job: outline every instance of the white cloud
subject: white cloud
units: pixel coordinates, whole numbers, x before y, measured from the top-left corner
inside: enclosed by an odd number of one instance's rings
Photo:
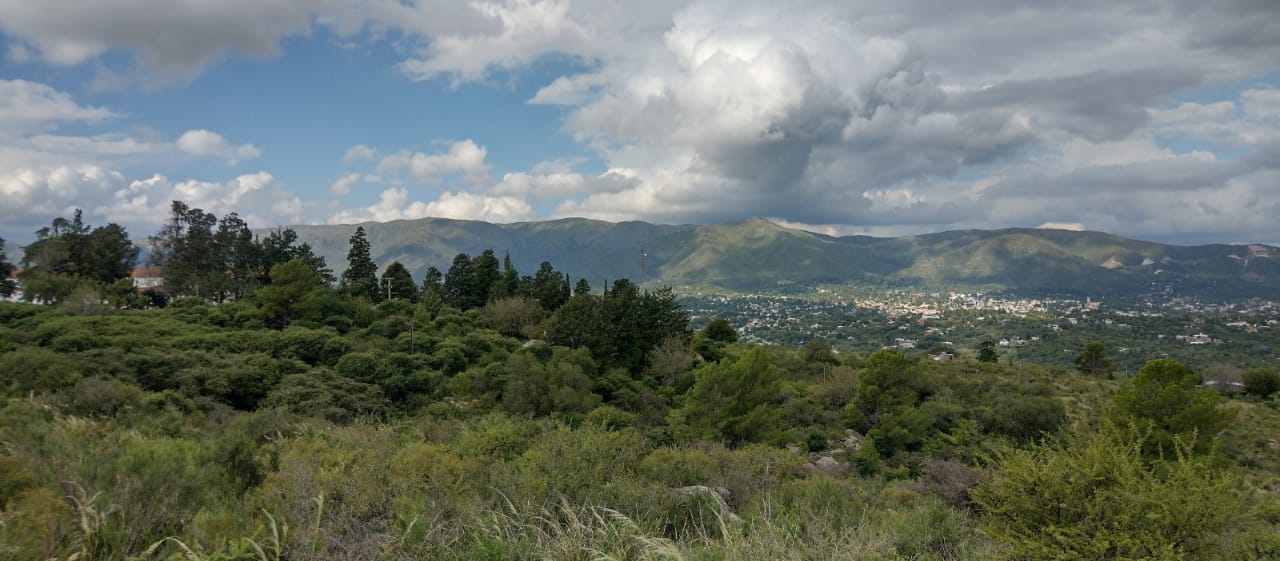
[[[468,182],[474,185],[481,185],[489,180],[489,166],[486,162],[487,150],[468,138],[467,140],[453,142],[446,153],[427,154],[420,152],[403,151],[382,158],[377,165],[377,170],[380,175],[394,175],[406,172],[417,181],[427,184],[438,184],[446,175],[459,174]]]
[[[1254,119],[1276,125],[1280,125],[1280,88],[1271,88],[1269,89],[1253,89],[1242,92],[1241,96],[1244,113]]]
[[[262,151],[252,144],[246,144],[235,146],[228,143],[220,134],[203,129],[186,131],[176,142],[176,147],[183,152],[201,156],[213,156],[226,159],[229,165],[236,165],[242,160],[252,159],[261,155]]]
[[[57,90],[47,85],[23,80],[0,80],[0,134],[10,134],[46,131],[62,123],[75,122],[95,122],[119,116],[106,108],[81,106],[69,94]]]
[[[405,55],[397,68],[413,79],[496,82],[544,75],[519,71],[552,59],[565,74],[548,78],[529,103],[560,105],[566,117],[562,128],[584,144],[609,172],[583,175],[568,164],[507,171],[494,183],[486,150],[470,139],[440,149],[380,155],[360,144],[343,155],[347,163],[377,160],[376,170],[393,184],[406,178],[456,191],[455,179],[473,190],[428,202],[409,202],[407,190],[391,190],[385,209],[360,209],[361,216],[401,216],[434,210],[459,214],[522,215],[524,207],[485,202],[551,199],[558,215],[573,213],[603,218],[701,222],[759,215],[862,232],[1078,222],[1123,233],[1193,239],[1248,226],[1270,237],[1263,215],[1280,137],[1280,90],[1258,85],[1235,98],[1179,103],[1186,91],[1222,91],[1267,79],[1280,59],[1280,3],[1247,0],[1213,3],[1162,0],[1140,3],[1082,0],[1073,3],[789,0],[417,0],[288,0],[268,3],[240,0],[213,4],[128,0],[95,6],[67,0],[0,1],[0,31],[7,35],[9,59],[56,64],[94,64],[96,87],[117,88],[126,82],[173,83],[191,79],[204,67],[234,53],[273,57],[282,39],[323,26],[354,44],[390,40]],[[26,101],[0,95],[0,167],[46,177],[55,169],[127,169],[121,162],[160,161],[184,149],[236,161],[256,155],[253,145],[235,146],[207,137],[168,143],[133,134],[54,134],[60,123],[92,124],[115,116],[42,85],[12,81],[3,84],[35,94]],[[349,192],[355,179],[341,177],[330,186],[334,193]],[[1227,226],[1212,226],[1212,216],[1230,216]],[[102,57],[118,49],[133,57]]]
[[[381,177],[374,175],[366,175],[358,173],[344,173],[330,185],[329,190],[330,194],[337,196],[346,196],[350,194],[352,186],[362,183],[376,183],[381,182]]]
[[[1076,222],[1045,222],[1035,227],[1038,229],[1050,229],[1076,231],[1086,231],[1087,229],[1083,224]]]
[[[362,161],[371,161],[375,159],[377,155],[376,149],[361,144],[357,144],[348,149],[343,158],[343,163],[350,163]]]
[[[341,176],[332,183],[329,188],[330,193],[337,196],[346,196],[350,194],[351,190],[351,186],[361,181],[362,175],[358,173],[346,173]]]
[[[125,181],[123,175],[116,171],[93,165],[55,167],[46,171],[27,168],[17,169],[0,173],[0,223],[32,229],[39,225],[47,223],[52,217],[66,214],[84,201],[98,200],[109,195],[112,189]]]
[[[304,204],[297,196],[284,189],[269,172],[258,172],[238,176],[224,182],[193,180],[174,181],[158,174],[142,180],[135,180],[115,190],[110,199],[95,208],[94,213],[112,220],[128,223],[154,225],[162,223],[168,217],[170,202],[180,199],[193,208],[199,208],[220,216],[237,211],[250,225],[261,226],[300,223]]]
[[[340,211],[329,219],[330,224],[344,224],[371,221],[385,221],[437,217],[505,223],[533,219],[535,214],[531,206],[522,199],[510,196],[491,196],[462,192],[443,192],[437,200],[429,202],[409,201],[408,191],[403,188],[390,188],[380,194],[379,201],[367,207]]]
[[[464,192],[444,192],[437,201],[428,203],[426,210],[429,215],[448,218],[480,220],[498,223],[507,223],[534,219],[533,208],[524,200],[514,197],[495,197]]]

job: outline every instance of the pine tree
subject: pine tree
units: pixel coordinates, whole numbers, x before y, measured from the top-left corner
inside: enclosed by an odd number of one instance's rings
[[[390,299],[416,302],[418,297],[416,286],[408,269],[398,261],[393,261],[384,272],[380,285]]]
[[[504,255],[502,273],[499,278],[490,291],[490,299],[492,300],[510,297],[516,295],[519,289],[519,275],[512,263],[509,253]]]
[[[260,281],[265,284],[269,281],[267,272],[276,265],[295,259],[301,259],[309,265],[322,279],[327,284],[331,284],[336,280],[323,257],[315,255],[310,245],[306,243],[295,245],[298,237],[296,232],[290,228],[281,229],[277,228],[270,231],[267,237],[258,242],[257,256],[259,260],[258,268],[261,273]]]
[[[7,257],[5,253],[5,240],[0,237],[0,297],[7,297],[13,294],[16,289],[16,283],[10,278],[15,267],[7,261]]]
[[[444,275],[443,286],[446,303],[461,310],[465,310],[482,306],[485,302],[479,301],[478,291],[475,285],[475,276],[472,269],[473,261],[467,253],[459,253],[455,257],[449,269]]]
[[[172,201],[170,211],[170,219],[150,241],[152,249],[151,264],[164,268],[164,284],[170,294],[208,297],[210,292],[211,277],[215,274],[224,275],[226,270],[217,266],[213,229],[217,222],[217,217],[198,208],[191,208],[181,201]]]
[[[977,360],[980,362],[993,363],[998,362],[999,358],[995,345],[992,341],[985,341],[980,344]]]
[[[364,296],[374,302],[381,302],[377,273],[377,267],[371,256],[371,247],[368,241],[363,227],[359,225],[350,238],[350,247],[347,258],[348,268],[342,273],[342,289],[345,293],[355,296]]]
[[[586,278],[581,278],[576,284],[573,293],[574,296],[582,295],[591,293],[591,288],[589,283]]]
[[[473,307],[481,307],[490,300],[490,293],[499,282],[502,276],[499,269],[499,262],[494,252],[490,249],[486,249],[472,260],[473,287],[475,291],[473,295]]]
[[[1084,373],[1092,375],[1110,375],[1114,370],[1114,364],[1105,356],[1105,349],[1103,343],[1095,341],[1088,344],[1083,352],[1075,358],[1075,362],[1079,370]]]

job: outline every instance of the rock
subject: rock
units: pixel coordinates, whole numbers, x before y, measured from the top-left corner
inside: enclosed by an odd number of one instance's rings
[[[740,522],[742,519],[733,512],[727,501],[731,497],[731,493],[728,489],[721,487],[712,487],[700,485],[694,485],[676,489],[680,494],[690,497],[697,495],[705,495],[711,497],[716,501],[720,514],[726,522],[735,523]]]
[[[855,451],[860,449],[861,444],[863,437],[862,435],[855,431],[850,429],[851,430],[846,430],[846,437],[841,441],[844,448]]]
[[[829,456],[823,456],[813,463],[816,469],[822,474],[833,477],[841,477],[847,474],[848,470],[847,464]]]

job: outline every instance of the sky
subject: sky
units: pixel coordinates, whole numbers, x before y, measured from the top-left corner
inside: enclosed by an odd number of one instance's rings
[[[155,232],[175,199],[220,215],[236,211],[254,227],[441,217],[511,222],[572,217],[708,224],[764,216],[781,224],[831,234],[899,235],[969,228],[1050,227],[1097,230],[1170,244],[1280,242],[1280,6],[1276,0],[1079,0],[1068,2],[1001,0],[415,0],[0,0],[0,235],[13,247],[30,241],[37,228],[80,207],[90,224],[121,223],[138,241]]]

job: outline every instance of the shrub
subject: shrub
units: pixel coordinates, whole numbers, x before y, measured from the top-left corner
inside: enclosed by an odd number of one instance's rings
[[[1272,369],[1258,368],[1246,371],[1242,376],[1242,381],[1244,385],[1244,390],[1247,394],[1265,398],[1279,391],[1280,391],[1280,373]]]
[[[1207,452],[1212,446],[1213,439],[1235,416],[1235,411],[1220,407],[1221,397],[1211,390],[1196,389],[1196,376],[1183,364],[1168,359],[1158,359],[1147,362],[1132,380],[1118,391],[1114,399],[1121,424],[1127,423],[1125,416],[1150,426],[1151,434],[1145,443],[1149,453],[1172,452],[1177,438],[1189,443],[1194,439],[1194,451]]]
[[[1221,559],[1222,534],[1242,518],[1244,500],[1233,478],[1187,456],[1184,446],[1173,461],[1152,468],[1143,456],[1143,436],[1133,437],[1109,425],[1099,432],[1069,434],[1064,440],[1024,450],[1009,450],[998,456],[993,476],[973,490],[972,497],[983,511],[992,536],[1006,548],[1011,557],[1034,559]]]
[[[40,393],[61,391],[75,386],[81,376],[73,361],[68,358],[47,350],[24,348],[0,357],[0,388],[11,396],[21,396],[31,392]]]

